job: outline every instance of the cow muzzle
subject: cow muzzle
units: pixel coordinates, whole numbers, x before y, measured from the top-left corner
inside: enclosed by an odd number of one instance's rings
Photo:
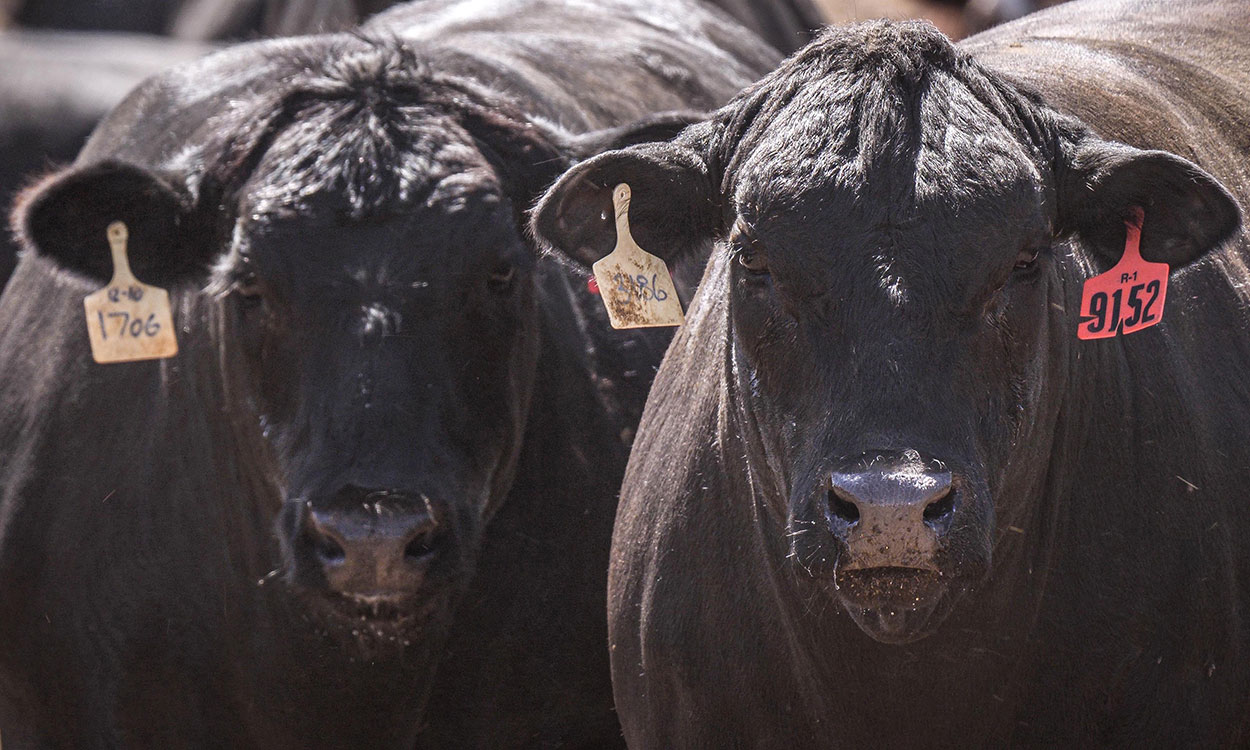
[[[453,539],[445,509],[423,497],[394,491],[348,486],[326,497],[304,499],[295,503],[292,522],[286,526],[295,579],[306,588],[321,589],[356,606],[364,615],[399,616],[412,610],[415,602],[426,594],[451,548]]]
[[[905,568],[937,572],[935,560],[943,536],[949,531],[955,510],[956,497],[950,472],[928,470],[916,460],[886,460],[881,453],[870,467],[859,467],[831,473],[826,512],[830,530],[845,547],[838,569],[845,572],[879,568]]]
[[[940,461],[922,458],[917,451],[871,451],[829,473],[825,519],[839,549],[834,578],[838,599],[859,627],[877,641],[902,644],[925,636],[932,614],[946,597],[948,587],[940,561],[960,503],[957,480]]]

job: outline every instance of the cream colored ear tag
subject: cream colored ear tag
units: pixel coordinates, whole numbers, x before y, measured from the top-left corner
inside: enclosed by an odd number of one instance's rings
[[[613,189],[613,199],[617,231],[617,242],[613,252],[593,264],[592,268],[597,285],[613,328],[622,329],[681,325],[685,320],[671,275],[662,259],[641,249],[631,237],[628,217],[631,195],[630,187],[622,182]]]
[[[127,254],[128,231],[124,223],[114,222],[106,228],[114,266],[114,275],[106,287],[84,298],[87,325],[94,361],[103,364],[173,357],[178,350],[167,290],[139,282],[130,271]]]

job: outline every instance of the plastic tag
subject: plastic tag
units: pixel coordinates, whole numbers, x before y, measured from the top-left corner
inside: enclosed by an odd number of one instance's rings
[[[643,250],[635,243],[630,232],[628,217],[631,195],[630,187],[623,182],[613,189],[613,199],[617,231],[617,242],[613,252],[593,264],[594,278],[613,328],[622,329],[681,325],[684,321],[684,315],[670,274],[663,260]]]
[[[106,287],[84,298],[87,325],[94,361],[103,364],[173,357],[178,350],[167,290],[139,282],[130,271],[127,254],[128,230],[123,222],[114,222],[107,227],[107,235],[113,258],[114,275]]]
[[[1162,320],[1167,289],[1169,268],[1167,263],[1145,261],[1140,254],[1139,245],[1144,213],[1140,207],[1134,207],[1134,219],[1125,222],[1127,233],[1124,252],[1119,262],[1111,270],[1087,280],[1083,287],[1081,314],[1082,321],[1078,326],[1077,337],[1083,340],[1109,338],[1121,334],[1129,334],[1157,324]]]

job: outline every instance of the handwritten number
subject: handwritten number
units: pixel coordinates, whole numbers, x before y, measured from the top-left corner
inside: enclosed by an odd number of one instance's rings
[[[130,317],[128,313],[123,311],[121,312],[111,312],[107,314],[107,317],[112,318],[122,318],[122,321],[119,326],[118,335],[124,337],[126,332],[126,327]]]
[[[658,287],[656,283],[657,275],[653,274],[652,279],[652,286],[656,301],[664,301],[668,299],[668,292]]]
[[[105,313],[97,311],[97,316],[100,328],[102,340],[108,340],[108,336],[105,318],[120,318],[119,327],[115,335],[124,338],[128,336],[132,338],[149,337],[154,337],[161,331],[161,325],[154,313],[149,314],[146,320],[139,317],[131,319],[130,314],[124,311],[120,311]]]
[[[611,276],[611,281],[614,282],[616,291],[628,296],[644,301],[663,301],[668,299],[670,293],[658,287],[658,274],[653,274],[648,278],[644,273],[633,276],[622,273],[616,273]]]

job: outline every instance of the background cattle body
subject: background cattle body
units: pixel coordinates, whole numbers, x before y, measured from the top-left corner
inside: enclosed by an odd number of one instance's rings
[[[144,78],[173,65],[207,53],[208,45],[134,35],[39,32],[5,32],[0,37],[0,135],[0,205],[9,207],[22,183],[53,165],[71,162],[101,118]],[[6,232],[0,240],[0,288],[9,276],[16,260]]]
[[[1250,5],[1224,0],[1178,4],[1149,0],[1076,1],[971,39],[960,51],[922,25],[869,24],[824,36],[717,114],[673,141],[603,154],[570,170],[539,204],[533,226],[540,237],[585,263],[611,248],[611,237],[592,221],[616,181],[632,184],[631,224],[640,245],[673,259],[698,238],[722,239],[657,377],[622,486],[609,575],[609,632],[617,706],[631,748],[773,747],[1240,746],[1247,742],[1250,634],[1250,507],[1244,491],[1250,456],[1249,240],[1238,216],[1250,195]],[[1083,281],[1119,260],[1132,207],[1143,206],[1142,256],[1174,264],[1166,314],[1155,328],[1099,341],[1076,340]],[[1022,91],[989,67],[1039,92]]]
[[[178,38],[199,41],[253,38],[259,36],[289,35],[346,30],[354,26],[364,17],[395,4],[394,0],[16,0],[9,12],[13,25],[23,28],[168,34]]]
[[[0,302],[0,714],[6,750],[30,746],[410,747],[423,723],[422,745],[461,746],[603,746],[620,742],[607,676],[603,589],[611,517],[630,436],[667,332],[609,333],[599,301],[550,259],[537,260],[518,226],[525,206],[574,159],[598,146],[672,134],[679,115],[616,128],[654,111],[716,106],[777,62],[775,53],[724,17],[662,1],[578,5],[522,0],[515,2],[428,2],[378,18],[363,33],[246,44],[147,81],[104,121],[73,166],[27,192],[13,218],[28,248]],[[81,299],[109,276],[105,225],[126,221],[136,276],[170,289],[181,352],[171,360],[101,366],[90,361]]]
[[[6,73],[0,81],[0,205],[9,206],[20,187],[51,166],[71,162],[98,121],[146,76],[209,50],[193,42],[318,33],[350,29],[361,20],[396,4],[393,0],[161,0],[154,2],[82,0],[24,0],[7,8],[0,4],[0,29],[10,20],[14,28],[0,35],[0,69]],[[806,0],[710,0],[782,51],[791,52],[811,40],[811,31],[823,25],[822,15]],[[16,249],[7,236],[0,238],[0,288],[7,280],[16,261]],[[175,42],[132,32],[169,35],[187,41]],[[60,33],[30,29],[80,30]],[[98,34],[94,31],[131,32]]]
[[[339,31],[349,29],[368,17],[397,4],[396,0],[10,0],[12,8],[0,3],[0,28],[7,23],[24,28],[120,31],[170,35],[189,40],[220,40]],[[821,13],[810,0],[709,0],[778,48],[789,53],[811,40],[809,32],[822,26]],[[836,8],[845,0],[825,0]]]

